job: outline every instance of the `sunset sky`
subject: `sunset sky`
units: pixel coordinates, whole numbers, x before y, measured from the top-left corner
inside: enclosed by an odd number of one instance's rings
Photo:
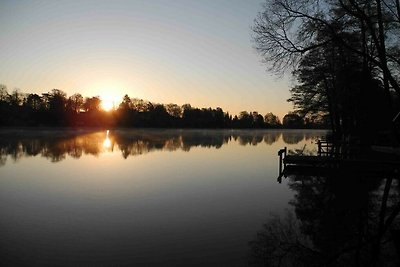
[[[69,95],[78,92],[86,96],[96,96],[111,99],[118,103],[124,94],[158,103],[176,103],[180,105],[187,103],[197,107],[220,107],[234,115],[243,110],[252,111],[256,110],[263,114],[271,111],[281,117],[293,108],[285,101],[289,96],[290,81],[267,72],[251,41],[251,27],[257,14],[262,8],[262,0],[213,0],[191,1],[187,0],[141,1],[104,0],[58,1],[2,1],[0,3],[0,83],[7,85],[9,93],[15,88],[20,88],[22,92],[44,93],[56,88],[63,90]]]

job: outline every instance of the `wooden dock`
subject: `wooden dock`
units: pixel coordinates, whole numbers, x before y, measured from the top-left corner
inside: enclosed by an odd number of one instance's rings
[[[351,171],[361,172],[366,174],[400,176],[400,161],[399,157],[394,157],[377,154],[348,157],[350,156],[348,154],[336,153],[332,153],[328,150],[322,150],[319,145],[317,155],[305,155],[297,154],[293,155],[286,153],[288,152],[286,147],[278,151],[279,161],[279,171],[278,182],[281,182],[283,176],[286,177],[289,175],[325,175],[334,170]]]

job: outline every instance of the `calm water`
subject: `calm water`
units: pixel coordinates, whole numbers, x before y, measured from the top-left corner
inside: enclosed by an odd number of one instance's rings
[[[63,265],[150,266],[245,266],[252,261],[252,247],[250,243],[257,239],[257,233],[272,216],[285,216],[294,209],[291,203],[298,196],[285,178],[281,184],[277,183],[278,169],[277,151],[285,146],[292,150],[299,149],[311,154],[316,152],[315,140],[325,135],[325,131],[307,130],[225,131],[181,130],[120,130],[91,132],[85,131],[4,131],[0,132],[0,243],[1,255],[0,262],[4,265]]]

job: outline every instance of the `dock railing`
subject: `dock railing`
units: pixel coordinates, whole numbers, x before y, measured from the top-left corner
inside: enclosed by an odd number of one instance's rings
[[[355,143],[339,141],[332,142],[324,140],[318,140],[317,142],[318,148],[317,155],[320,156],[325,156],[338,158],[345,159],[354,158],[358,158],[367,147],[361,145],[354,142]]]
[[[329,142],[325,140],[319,140],[317,141],[318,149],[318,156],[328,156],[332,155],[333,151],[334,151],[334,147],[333,143]]]
[[[288,151],[286,146],[278,151],[279,161],[279,171],[278,180],[279,184],[282,180],[282,176],[286,176],[285,168],[286,170],[287,164],[292,165],[298,165],[302,160],[303,165],[328,164],[332,164],[337,161],[343,159],[349,159],[359,154],[359,147],[350,144],[346,142],[331,142],[327,140],[319,139],[321,140],[317,140],[317,155],[314,156],[310,155],[303,155],[304,148],[300,154],[290,155],[290,159],[288,164],[289,155],[287,155]],[[297,163],[293,162],[296,161]]]

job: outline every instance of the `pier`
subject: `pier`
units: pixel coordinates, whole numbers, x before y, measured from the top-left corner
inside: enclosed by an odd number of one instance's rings
[[[320,140],[317,142],[318,146],[317,155],[290,154],[286,147],[278,151],[279,161],[279,169],[278,182],[281,183],[282,177],[286,177],[290,175],[325,175],[333,171],[338,170],[352,172],[352,171],[361,172],[370,175],[398,176],[400,173],[400,156],[392,153],[385,153],[374,150],[370,148],[353,146],[346,144],[335,144]]]

